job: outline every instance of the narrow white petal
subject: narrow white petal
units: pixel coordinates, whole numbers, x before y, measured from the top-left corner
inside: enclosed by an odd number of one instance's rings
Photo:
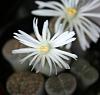
[[[86,12],[91,11],[99,7],[100,7],[100,1],[99,3],[91,7],[84,10],[84,9],[80,11],[82,12]]]
[[[38,56],[39,55],[35,55],[32,59],[29,64],[29,66],[31,66],[35,60]]]
[[[42,67],[43,68],[45,64],[45,58],[47,57],[43,56],[42,57],[41,61]]]
[[[98,13],[83,13],[80,15],[88,17],[93,17],[100,18],[100,14]]]
[[[83,41],[83,44],[85,44],[85,46],[84,50],[87,50],[85,49],[90,48],[89,42],[87,40],[83,31],[81,29],[82,32],[81,33]]]
[[[45,7],[53,9],[59,11],[61,11],[61,9],[52,4],[48,2],[38,1],[34,2],[39,5],[39,8],[44,8]]]
[[[57,67],[58,65],[61,69],[62,67],[57,60],[55,62],[54,60],[56,59],[53,60],[52,54],[51,56],[48,57],[52,60],[52,64],[54,64],[56,76],[57,74]]]
[[[89,46],[88,42],[87,44],[86,41],[87,42],[82,29],[82,31],[78,30],[80,29],[76,26],[78,25],[75,25],[75,29],[79,39],[79,41],[81,48],[85,51],[87,47],[87,45]]]
[[[53,57],[54,57],[53,61],[61,68],[63,68],[63,66],[58,59],[59,58],[55,55],[52,56]],[[51,55],[50,57],[51,58]]]
[[[75,0],[75,5],[77,6],[79,2],[79,0]]]
[[[76,40],[76,38],[71,38],[69,39],[64,41],[60,41],[53,44],[53,47],[58,47],[69,44],[70,42],[71,44],[71,42]]]
[[[55,33],[58,32],[58,29],[62,20],[62,17],[59,17],[56,22],[55,25]]]
[[[53,51],[56,55],[66,60],[71,60],[68,58],[69,57],[62,54],[58,53],[60,52]]]
[[[66,41],[64,45],[68,44],[76,40],[77,39],[73,37],[73,38],[70,39]]]
[[[91,33],[86,27],[81,24],[80,25],[80,26],[88,36],[92,41],[96,42],[98,38],[91,34]],[[82,22],[81,21],[81,23],[82,23]]]
[[[57,67],[55,63],[56,62],[53,62],[55,69],[55,73],[57,76]]]
[[[84,43],[85,43],[85,51],[86,49],[86,48],[90,48],[90,46],[88,40],[86,38],[84,33],[82,29],[80,30],[82,31],[81,34],[82,38]]]
[[[43,38],[42,36],[43,40],[46,40],[46,38],[48,30],[48,21],[47,19],[44,23],[42,33]]]
[[[50,68],[50,74],[51,76],[52,68],[52,63],[49,57],[46,56],[46,58]]]
[[[36,60],[35,58],[35,61],[31,70],[32,72],[33,70],[38,63],[39,65],[39,63],[41,59],[41,57],[39,55]]]
[[[93,29],[94,28],[99,34],[100,32],[100,27],[99,27],[95,24],[91,22],[91,21],[84,17],[81,17],[81,19],[85,21],[87,23],[91,25]]]
[[[84,21],[81,21],[85,27],[88,27],[86,28],[90,31],[93,36],[94,34],[94,37],[98,38],[99,36],[98,30],[96,29],[94,25],[91,24],[93,23],[88,23]],[[100,31],[100,30],[99,29],[99,31]]]
[[[21,34],[16,33],[12,33],[16,36],[13,36],[23,40],[33,42],[30,40],[25,36]]]
[[[22,49],[18,49],[12,50],[13,55],[14,54],[23,53],[30,53],[36,51],[32,48],[20,48]]]
[[[16,37],[18,36],[12,36],[16,39],[20,41],[19,42],[27,46],[35,48],[33,47],[36,47],[36,44],[34,43],[32,43],[23,39]]]
[[[28,55],[22,59],[20,61],[21,65],[22,64],[29,58],[37,54],[36,53],[35,51],[34,53],[32,53]]]
[[[33,14],[41,16],[63,16],[64,14],[61,10],[61,12],[55,10],[47,9],[38,9],[40,10],[36,10],[32,11],[32,15]]]
[[[36,36],[39,41],[43,40],[42,39],[40,34],[39,33],[38,26],[37,25],[38,21],[39,20],[34,18],[33,23],[33,28]]]
[[[61,50],[55,49],[56,52],[60,53],[69,57],[71,57],[75,59],[77,58],[77,55],[67,52]]]
[[[62,67],[62,65],[58,63],[60,62],[56,59],[54,54],[49,54],[48,57],[50,57],[54,63],[55,62],[61,69]]]
[[[21,31],[20,31],[21,34],[18,34],[18,33],[14,33],[15,36],[13,36],[16,39],[22,42],[25,42],[25,45],[30,46],[31,45],[31,47],[35,47],[37,44],[39,44],[39,41],[38,41],[31,37],[31,36]],[[22,32],[22,33],[21,32]],[[28,43],[28,44],[27,44]]]
[[[65,8],[61,3],[54,1],[48,1],[48,3],[56,6],[59,8],[61,8],[63,11]]]
[[[92,41],[97,42],[97,40],[98,38],[91,34],[90,31],[89,31],[84,27],[80,26],[84,29],[84,31]]]
[[[40,42],[38,41],[26,33],[20,30],[18,30],[20,34],[21,33],[24,37],[25,35],[25,38],[27,38],[33,42],[38,43]]]
[[[91,8],[95,5],[99,3],[100,3],[100,1],[98,0],[94,0],[87,6]]]
[[[59,32],[57,33],[61,33],[59,34],[63,33],[63,29],[64,31],[63,26],[62,24],[59,24],[57,32],[55,32],[55,33]]]
[[[63,40],[67,38],[68,37],[64,35],[68,35],[68,32],[63,32],[62,34],[59,32],[58,32],[52,37],[51,42],[56,43],[57,41],[61,41],[62,42],[61,40]],[[58,34],[60,35],[57,35]]]
[[[70,39],[71,38],[75,35],[75,32],[73,31],[71,32],[67,31],[63,33],[56,39],[54,40],[61,40],[61,38],[64,38],[66,40]],[[65,37],[66,37],[67,38],[65,38]]]
[[[62,64],[65,69],[70,69],[69,65],[65,62],[58,56],[55,55],[58,60],[59,60],[60,64]]]
[[[100,1],[99,0],[95,0],[91,1],[91,0],[87,2],[87,4],[80,8],[81,12],[89,11],[89,10],[93,9],[97,8],[95,7],[97,4],[97,7],[99,7],[98,4],[100,3]],[[93,7],[94,7],[95,8],[93,8]]]
[[[55,43],[60,43],[61,41],[61,43],[66,41],[74,36],[76,34],[73,32],[69,32],[67,31],[63,33],[53,41],[53,43],[57,44]]]

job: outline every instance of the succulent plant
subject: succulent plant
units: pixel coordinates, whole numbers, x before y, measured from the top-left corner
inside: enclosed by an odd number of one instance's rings
[[[51,77],[46,81],[45,88],[48,94],[49,95],[70,95],[75,91],[77,83],[76,84],[76,79],[75,78],[72,74],[68,73],[64,73],[60,74],[61,75]]]
[[[15,73],[9,77],[8,81],[7,82],[7,89],[9,93],[9,94],[14,95],[43,95],[44,85],[44,79],[42,75],[40,74],[36,74],[28,72],[18,72],[20,73]]]
[[[21,54],[15,55],[11,53],[12,49],[15,48],[22,48],[25,46],[21,44],[16,41],[18,40],[12,39],[8,41],[7,41],[2,50],[2,52],[4,57],[9,63],[15,71],[25,71],[29,68],[27,63],[30,61],[28,60],[24,63],[26,64],[20,64],[19,61],[20,60],[26,55]]]
[[[98,80],[99,76],[99,74],[97,70],[92,66],[91,66],[87,60],[80,58],[82,59],[80,59],[75,63],[72,64],[71,68],[71,72],[75,74],[76,76],[80,81],[79,83],[81,84],[78,84],[82,87],[83,85],[83,88],[86,88],[93,84]]]

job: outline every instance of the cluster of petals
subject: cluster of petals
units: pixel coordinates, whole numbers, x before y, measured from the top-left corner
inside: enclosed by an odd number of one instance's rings
[[[69,52],[65,51],[60,48],[61,47],[70,43],[76,39],[73,37],[75,34],[72,30],[72,32],[67,31],[63,32],[63,25],[61,24],[60,23],[59,28],[56,24],[55,26],[55,30],[56,32],[52,37],[50,31],[48,27],[48,20],[45,21],[43,27],[42,31],[42,35],[40,35],[38,27],[38,19],[35,19],[34,17],[33,24],[34,33],[35,37],[34,38],[28,34],[20,30],[18,30],[18,33],[14,33],[14,38],[18,40],[18,41],[26,46],[26,48],[23,48],[12,50],[13,55],[14,54],[26,54],[28,55],[24,57],[24,58],[19,61],[22,63],[23,63],[28,59],[30,58],[31,59],[29,63],[29,65],[32,65],[32,71],[37,65],[39,66],[37,72],[41,71],[41,69],[45,68],[45,64],[48,64],[50,69],[49,68],[50,72],[51,75],[52,69],[56,68],[55,69],[55,73],[57,74],[57,67],[68,69],[70,69],[70,67],[65,60],[70,60],[68,59],[72,58],[76,59],[77,57],[76,55]]]
[[[54,1],[49,1],[45,2],[41,1],[36,1],[36,4],[38,4],[38,9],[32,11],[32,14],[40,16],[49,16],[56,17],[58,18],[56,22],[56,23],[61,24],[59,23],[63,22],[63,26],[65,27],[65,30],[71,31],[75,30],[76,33],[81,47],[84,51],[85,50],[90,47],[90,45],[88,39],[88,38],[94,42],[98,42],[97,41],[100,35],[100,27],[99,27],[89,19],[94,18],[100,18],[100,13],[96,13],[94,10],[98,8],[99,6],[100,8],[100,0],[87,0],[86,4],[81,4],[81,1],[83,0],[59,0],[62,2]]]

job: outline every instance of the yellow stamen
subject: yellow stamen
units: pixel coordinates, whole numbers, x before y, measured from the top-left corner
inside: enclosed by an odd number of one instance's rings
[[[77,12],[78,11],[74,8],[67,8],[67,10],[66,10],[68,15],[71,16],[75,16],[75,15]]]
[[[46,53],[50,50],[49,49],[48,45],[44,45],[40,46],[38,49],[37,47],[38,51],[45,53]]]

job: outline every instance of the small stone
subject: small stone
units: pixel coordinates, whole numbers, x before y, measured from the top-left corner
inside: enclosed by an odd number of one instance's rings
[[[76,88],[76,84],[77,86],[76,81],[76,80],[74,76],[68,73],[64,73],[60,74],[57,78],[57,76],[53,76],[48,79],[45,85],[45,88],[48,94],[49,95],[71,95],[73,92],[74,94],[74,92]]]
[[[20,42],[14,39],[12,39],[8,41],[4,46],[2,52],[4,57],[11,65],[15,71],[24,71],[28,69],[30,67],[28,66],[29,64],[28,65],[29,60],[26,61],[22,64],[21,65],[19,61],[22,59],[22,58],[26,56],[26,54],[12,54],[12,50],[26,47],[20,43],[18,43]]]
[[[83,85],[83,88],[86,88],[93,84],[97,81],[99,77],[99,73],[98,72],[95,68],[91,66],[87,60],[83,59],[78,59],[77,62],[72,64],[71,68],[71,72],[75,74],[78,78],[80,81],[81,82],[78,82],[81,88]]]
[[[18,72],[20,73],[15,73],[12,75],[10,77],[7,82],[7,89],[9,93],[9,94],[14,95],[43,95],[44,85],[44,79],[42,75],[40,74],[36,74],[29,72]]]

